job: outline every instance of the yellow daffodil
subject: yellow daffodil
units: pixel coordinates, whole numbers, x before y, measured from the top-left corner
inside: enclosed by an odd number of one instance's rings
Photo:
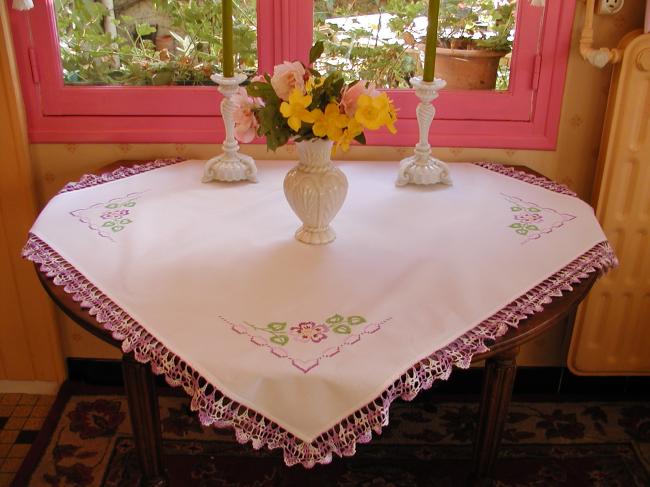
[[[316,78],[312,76],[307,81],[305,85],[305,89],[308,94],[312,93],[314,89],[316,89],[320,87],[324,84],[324,78],[318,77]]]
[[[366,94],[360,95],[357,102],[357,110],[355,114],[355,118],[362,126],[371,130],[376,130],[385,125],[393,133],[397,132],[394,126],[396,118],[396,113],[391,101],[385,93],[381,93],[379,96],[371,97]]]
[[[363,132],[363,127],[354,119],[350,119],[347,127],[344,131],[342,137],[338,140],[337,144],[337,148],[341,147],[343,151],[349,150],[350,145],[355,138]]]
[[[329,103],[325,109],[324,113],[319,109],[315,109],[313,112],[315,121],[312,129],[314,134],[319,137],[323,137],[327,136],[330,140],[337,141],[342,137],[344,128],[348,126],[349,119],[346,115],[341,113],[338,104],[334,103]]]
[[[280,106],[280,111],[283,116],[288,119],[288,124],[294,132],[298,132],[301,128],[302,122],[310,123],[314,123],[314,115],[306,109],[312,102],[312,95],[303,95],[301,91],[295,88],[291,93],[287,102],[283,102]]]

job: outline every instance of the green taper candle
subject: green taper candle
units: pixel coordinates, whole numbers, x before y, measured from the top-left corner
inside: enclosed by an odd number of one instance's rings
[[[222,0],[222,35],[223,73],[223,77],[233,77],[234,75],[233,35],[233,13],[232,0]]]
[[[425,54],[425,59],[423,75],[423,81],[428,82],[432,82],[434,79],[435,63],[437,40],[438,17],[439,13],[440,0],[429,0],[428,19]]]

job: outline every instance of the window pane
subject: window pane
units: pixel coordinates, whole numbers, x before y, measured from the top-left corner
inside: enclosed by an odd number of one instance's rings
[[[422,74],[424,59],[424,44],[426,39],[428,0],[315,0],[315,18],[314,40],[322,40],[325,44],[325,53],[316,67],[323,70],[342,68],[347,77],[373,80],[381,88],[407,88],[410,77]],[[509,81],[509,61],[514,35],[516,12],[516,0],[441,0],[438,35],[439,39],[436,66],[436,76],[446,79],[450,89],[490,89],[507,90]]]
[[[55,0],[57,21],[64,80],[66,84],[105,85],[196,85],[211,84],[209,78],[212,73],[221,70],[221,0],[215,0],[59,0]],[[256,0],[234,0],[234,41],[236,57],[235,64],[240,70],[253,74],[257,69]],[[110,15],[114,11],[115,19]]]

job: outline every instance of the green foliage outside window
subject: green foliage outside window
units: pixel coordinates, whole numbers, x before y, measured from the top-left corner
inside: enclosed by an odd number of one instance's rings
[[[114,39],[104,26],[107,10],[102,4],[91,0],[55,0],[58,30],[64,81],[69,84],[109,85],[113,84],[130,85],[196,85],[211,84],[210,75],[219,70],[221,65],[221,0],[151,0],[156,11],[170,20],[173,49],[156,47],[157,27],[146,23],[136,23],[133,18],[119,14],[113,22],[118,33]],[[240,69],[254,73],[257,61],[256,34],[256,0],[234,0],[234,23],[236,62]]]
[[[422,73],[425,33],[422,25],[416,27],[416,18],[427,17],[428,0],[315,0],[314,39],[325,43],[326,54],[317,67],[322,70],[343,69],[349,79],[361,78],[374,81],[379,88],[407,88],[411,77]],[[516,0],[441,0],[438,35],[440,47],[491,49],[510,51],[512,46],[512,36]],[[374,24],[364,23],[353,17],[382,14],[381,20]],[[499,78],[498,89],[507,88],[509,72],[506,64]],[[332,19],[347,18],[344,23]],[[385,27],[391,31],[391,35],[386,36]]]

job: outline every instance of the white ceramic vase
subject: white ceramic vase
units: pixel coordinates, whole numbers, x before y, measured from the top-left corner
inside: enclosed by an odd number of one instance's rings
[[[347,194],[348,185],[347,178],[341,170],[332,164],[331,155],[333,142],[329,140],[316,139],[296,143],[299,156],[299,163],[287,173],[284,182],[284,189],[285,195],[291,207],[303,224],[295,233],[296,239],[306,244],[326,244],[331,242],[337,237],[334,231],[329,225],[342,206]]]

